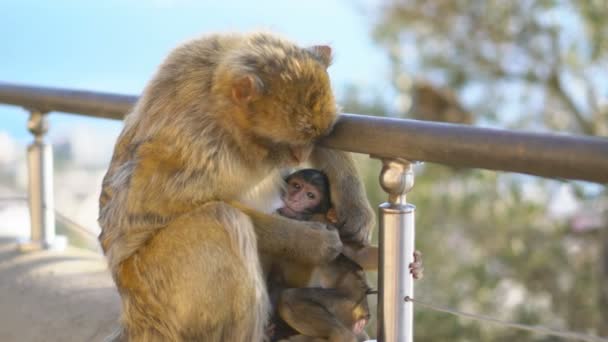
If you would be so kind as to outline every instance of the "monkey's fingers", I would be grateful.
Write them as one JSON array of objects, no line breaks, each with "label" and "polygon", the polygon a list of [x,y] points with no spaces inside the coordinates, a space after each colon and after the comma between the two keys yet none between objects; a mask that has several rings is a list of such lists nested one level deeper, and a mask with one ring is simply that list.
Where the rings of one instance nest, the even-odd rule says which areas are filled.
[{"label": "monkey's fingers", "polygon": [[415,250],[414,253],[414,262],[420,262],[418,263],[422,264],[422,254],[419,250]]},{"label": "monkey's fingers", "polygon": [[[343,205],[339,208],[336,208],[338,215],[338,229],[339,227],[341,237],[344,241],[358,244],[362,246],[366,246],[370,244],[370,233],[375,223],[375,216],[372,212],[355,205]],[[343,200],[347,201],[349,200],[345,199]]]},{"label": "monkey's fingers", "polygon": [[423,274],[424,268],[421,263],[417,262],[414,262],[409,264],[409,268],[411,275],[412,273],[413,278],[418,280],[423,278]]},{"label": "monkey's fingers", "polygon": [[419,250],[415,250],[414,253],[413,258],[414,256],[414,262],[412,262],[409,266],[410,272],[416,280],[417,279],[421,279],[423,276],[423,271],[424,269],[422,263],[422,254]]},{"label": "monkey's fingers", "polygon": [[325,262],[328,262],[335,259],[342,251],[343,245],[337,230],[332,230],[328,228],[327,230],[319,230],[316,232],[318,235],[318,241],[321,242],[317,244],[318,247],[316,255],[320,258],[318,263],[315,263],[318,265]]}]

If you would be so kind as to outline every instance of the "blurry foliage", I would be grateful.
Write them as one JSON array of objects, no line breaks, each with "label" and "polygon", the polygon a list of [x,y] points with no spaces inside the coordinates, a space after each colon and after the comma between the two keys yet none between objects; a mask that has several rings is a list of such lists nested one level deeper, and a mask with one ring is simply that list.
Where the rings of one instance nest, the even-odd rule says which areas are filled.
[{"label": "blurry foliage", "polygon": [[[558,130],[581,134],[608,135],[608,3],[604,1],[498,1],[466,0],[452,1],[383,1],[378,12],[374,37],[388,53],[392,67],[392,81],[400,96],[410,96],[413,102],[409,112],[401,114],[414,118],[427,119],[417,108],[415,92],[420,83],[455,93],[453,108],[472,116],[459,121],[530,130]],[[608,304],[600,294],[608,285],[602,270],[602,243],[607,229],[574,234],[566,217],[548,214],[547,206],[563,183],[528,176],[479,170],[459,170],[429,163],[416,166],[416,185],[407,200],[417,206],[417,248],[423,252],[425,278],[417,282],[416,295],[422,300],[511,321],[608,336]],[[415,330],[416,341],[555,341],[559,339],[483,323],[417,308]],[[358,160],[371,203],[376,206],[387,198],[378,185],[380,163],[361,156]],[[382,101],[361,101],[362,91],[352,88],[342,102],[345,112],[380,115],[391,111]],[[572,183],[575,195],[581,201],[605,201],[605,190],[588,184]]]},{"label": "blurry foliage", "polygon": [[[393,69],[393,80],[397,88],[403,90],[403,85],[412,84],[403,80],[408,77],[428,79],[467,95],[470,109],[490,120],[522,127],[540,127],[596,135],[608,135],[608,111],[606,71],[608,67],[608,4],[604,1],[523,1],[475,0],[447,1],[404,0],[382,2],[374,32],[375,38],[389,54]],[[491,114],[499,112],[502,116],[493,118]]]}]

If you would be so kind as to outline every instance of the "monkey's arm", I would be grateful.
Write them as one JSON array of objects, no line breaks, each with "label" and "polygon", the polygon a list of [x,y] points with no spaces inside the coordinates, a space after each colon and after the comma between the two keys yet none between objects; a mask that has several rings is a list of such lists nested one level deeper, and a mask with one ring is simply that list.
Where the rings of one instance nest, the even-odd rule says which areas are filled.
[{"label": "monkey's arm", "polygon": [[310,158],[310,161],[314,167],[325,172],[330,183],[332,204],[337,212],[340,235],[344,242],[350,242],[362,245],[369,245],[370,233],[375,223],[375,218],[374,213],[367,199],[364,187],[355,167],[354,162],[350,154],[345,152],[323,148],[316,146]]},{"label": "monkey's arm", "polygon": [[343,249],[343,253],[358,264],[365,270],[369,271],[373,271],[378,269],[379,257],[379,251],[378,247],[372,246],[356,247],[345,245]]},{"label": "monkey's arm", "polygon": [[342,251],[342,244],[337,230],[331,229],[325,223],[292,220],[278,215],[269,215],[250,208],[237,202],[229,202],[232,206],[240,210],[249,216],[253,223],[257,238],[259,252],[273,257],[284,258],[304,264],[319,265],[332,260]]},{"label": "monkey's arm", "polygon": [[[365,271],[373,271],[378,270],[379,262],[379,251],[378,247],[372,246],[367,246],[359,248],[345,245],[343,249],[343,253],[362,267]],[[424,268],[422,262],[422,253],[416,250],[414,253],[414,261],[407,266],[415,279],[422,279]]]}]

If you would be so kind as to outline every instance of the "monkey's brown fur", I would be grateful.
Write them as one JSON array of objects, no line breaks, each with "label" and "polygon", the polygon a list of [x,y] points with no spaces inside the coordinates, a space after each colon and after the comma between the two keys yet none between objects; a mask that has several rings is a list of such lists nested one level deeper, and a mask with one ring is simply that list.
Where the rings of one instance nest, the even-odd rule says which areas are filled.
[{"label": "monkey's brown fur", "polygon": [[273,276],[269,281],[269,288],[276,303],[276,310],[279,317],[298,333],[305,336],[295,335],[278,321],[277,337],[300,341],[345,341],[353,342],[369,339],[363,330],[370,318],[370,314],[367,297],[372,292],[368,284],[362,267],[342,253],[337,258],[328,263],[313,267],[290,262],[282,261],[274,264]]},{"label": "monkey's brown fur", "polygon": [[[370,317],[367,296],[375,292],[370,289],[363,270],[378,270],[378,247],[344,243],[342,254],[332,261],[318,265],[307,265],[283,259],[274,260],[267,282],[275,313],[272,328],[267,332],[271,340],[309,342],[322,341],[339,342],[348,342],[364,341],[369,339],[364,329]],[[336,211],[330,205],[330,192],[328,180],[322,171],[311,169],[304,169],[294,172],[285,178],[287,188],[282,197],[282,207],[276,212],[284,216],[306,221],[310,220],[332,224],[337,223]],[[408,266],[415,280],[422,278],[421,252],[415,251],[414,262]]]},{"label": "monkey's brown fur", "polygon": [[[317,223],[299,222],[258,212],[245,213],[226,203],[234,200],[259,205],[278,192],[281,179],[278,174],[281,169],[305,158],[310,144],[330,130],[337,114],[326,70],[330,60],[330,48],[321,46],[305,50],[269,34],[258,33],[249,35],[215,35],[188,42],[171,53],[147,87],[132,112],[126,117],[123,131],[119,137],[109,169],[104,179],[100,203],[100,241],[122,300],[123,309],[121,338],[134,341],[181,340],[219,341],[261,341],[268,310],[268,300],[258,254],[284,257],[314,264],[332,259],[339,251],[341,245],[338,236]],[[351,160],[346,154],[315,148],[310,161],[317,167],[324,169],[335,186],[336,196],[348,198],[337,209],[345,233],[365,244],[373,218]],[[361,221],[344,219],[353,210],[365,213]]]},{"label": "monkey's brown fur", "polygon": [[[267,281],[276,310],[275,319],[277,326],[273,340],[308,342],[348,342],[365,341],[369,338],[363,329],[371,317],[367,297],[371,292],[363,268],[359,263],[366,264],[368,270],[377,270],[377,247],[367,246],[360,248],[370,252],[363,256],[372,260],[364,260],[358,257],[356,261],[342,254],[332,261],[318,265],[307,265],[287,260],[275,260],[272,265],[271,275]],[[327,223],[335,223],[335,210],[331,208],[325,212],[320,212],[312,215],[310,220]],[[345,244],[344,248],[354,250],[359,247]],[[319,189],[320,193],[325,194],[330,189]],[[285,321],[290,327],[285,327],[278,317]],[[363,254],[349,253],[355,257]]]},{"label": "monkey's brown fur", "polygon": [[368,336],[363,329],[370,318],[370,314],[367,297],[371,292],[362,268],[357,264],[342,254],[329,263],[316,268],[313,273],[313,278],[306,288],[287,288],[280,293],[277,308],[280,317],[284,320],[301,335],[290,336],[287,340],[305,340],[304,335],[311,341],[320,340],[332,342],[353,342],[367,340]]}]

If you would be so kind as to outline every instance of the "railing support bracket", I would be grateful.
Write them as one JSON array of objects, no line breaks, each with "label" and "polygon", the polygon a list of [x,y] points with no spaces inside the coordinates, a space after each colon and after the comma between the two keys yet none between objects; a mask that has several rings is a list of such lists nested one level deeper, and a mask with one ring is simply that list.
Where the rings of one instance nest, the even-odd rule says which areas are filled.
[{"label": "railing support bracket", "polygon": [[406,202],[406,193],[412,189],[414,184],[414,175],[412,162],[399,158],[374,157],[382,160],[383,165],[380,177],[380,185],[388,194],[388,201],[379,206],[380,227],[379,232],[380,262],[379,269],[378,320],[378,342],[413,342],[413,303],[402,300],[407,296],[413,298],[413,278],[409,270],[409,264],[413,262],[414,252],[415,225],[414,216],[416,207]]},{"label": "railing support bracket", "polygon": [[31,230],[29,240],[19,242],[19,249],[23,251],[28,251],[44,249],[64,249],[67,244],[67,239],[63,236],[57,236],[55,232],[55,220],[53,190],[53,153],[51,144],[47,144],[44,140],[44,136],[48,130],[48,125],[46,113],[36,110],[32,110],[27,125],[29,130],[34,136],[34,141],[27,147],[28,175],[28,199],[31,223]]}]

